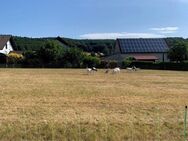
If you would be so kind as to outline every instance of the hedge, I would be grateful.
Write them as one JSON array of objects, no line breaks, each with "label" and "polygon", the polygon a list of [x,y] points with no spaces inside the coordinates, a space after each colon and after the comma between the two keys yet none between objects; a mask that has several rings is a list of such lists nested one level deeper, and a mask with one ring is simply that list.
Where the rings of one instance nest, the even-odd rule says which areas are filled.
[{"label": "hedge", "polygon": [[[142,69],[150,69],[165,70],[177,70],[188,71],[188,62],[177,63],[171,62],[163,62],[165,63],[161,62],[156,62],[158,63],[152,62],[133,62],[130,64],[130,68],[131,66],[135,66]],[[125,69],[125,66],[121,66],[124,67]]]}]

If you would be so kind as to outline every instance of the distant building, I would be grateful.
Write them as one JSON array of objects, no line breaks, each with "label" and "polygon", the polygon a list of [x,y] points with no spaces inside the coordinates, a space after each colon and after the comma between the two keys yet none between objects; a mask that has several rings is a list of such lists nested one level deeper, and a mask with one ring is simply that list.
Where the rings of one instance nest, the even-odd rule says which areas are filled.
[{"label": "distant building", "polygon": [[153,62],[157,61],[168,62],[169,60],[167,56],[169,48],[165,40],[165,39],[160,38],[156,38],[150,39],[152,38],[146,39],[140,38],[138,39],[117,39],[116,42],[115,50],[115,54],[111,56],[106,58],[108,60],[113,60],[122,61],[128,57],[132,57],[137,61],[153,61]]},{"label": "distant building", "polygon": [[14,51],[11,41],[11,36],[7,35],[0,35],[0,53],[6,55],[7,55],[12,51]]}]

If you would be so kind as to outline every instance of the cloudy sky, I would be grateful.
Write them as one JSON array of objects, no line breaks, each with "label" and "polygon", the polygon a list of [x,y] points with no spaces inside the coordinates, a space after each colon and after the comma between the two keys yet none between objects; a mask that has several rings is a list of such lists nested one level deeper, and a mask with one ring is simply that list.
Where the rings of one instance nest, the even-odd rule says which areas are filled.
[{"label": "cloudy sky", "polygon": [[180,36],[188,39],[188,0],[1,0],[0,18],[1,16],[0,25],[0,34],[9,34],[32,37],[38,37],[61,36],[80,39],[84,38],[91,39],[97,39],[134,38],[147,38],[170,37]]}]

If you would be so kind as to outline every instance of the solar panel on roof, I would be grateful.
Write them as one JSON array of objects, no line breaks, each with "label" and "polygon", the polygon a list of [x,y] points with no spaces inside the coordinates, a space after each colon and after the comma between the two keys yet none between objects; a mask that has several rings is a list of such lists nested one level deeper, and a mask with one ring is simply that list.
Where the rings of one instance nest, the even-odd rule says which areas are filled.
[{"label": "solar panel on roof", "polygon": [[128,53],[143,52],[143,53],[145,52],[149,52],[153,53],[158,52],[166,52],[168,49],[168,47],[164,39],[120,39],[118,40],[119,42],[122,53]]}]

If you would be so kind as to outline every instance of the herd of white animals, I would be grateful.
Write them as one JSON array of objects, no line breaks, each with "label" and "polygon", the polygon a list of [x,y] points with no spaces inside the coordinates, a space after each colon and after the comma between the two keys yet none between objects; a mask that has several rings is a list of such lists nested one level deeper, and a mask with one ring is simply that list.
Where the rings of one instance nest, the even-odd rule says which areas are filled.
[{"label": "herd of white animals", "polygon": [[[113,74],[117,74],[121,72],[121,69],[118,67],[117,67],[113,69],[108,69],[104,72],[106,73],[110,73],[111,72]],[[97,68],[93,67],[91,68],[86,68],[87,72],[87,74],[90,74],[98,71]],[[137,71],[140,69],[138,68],[137,68],[134,66],[130,68],[126,68],[127,71]]]}]

